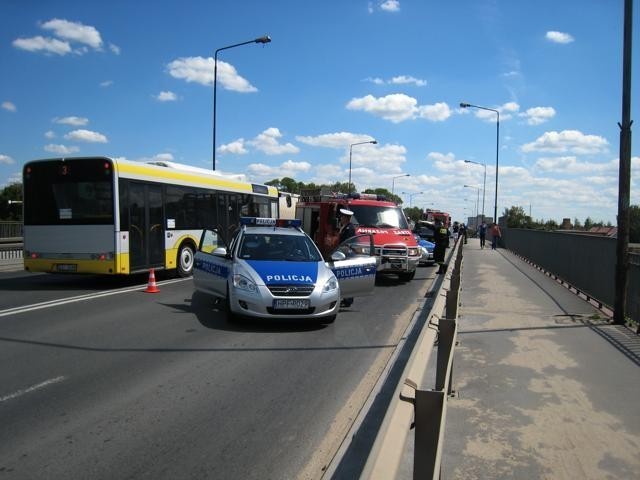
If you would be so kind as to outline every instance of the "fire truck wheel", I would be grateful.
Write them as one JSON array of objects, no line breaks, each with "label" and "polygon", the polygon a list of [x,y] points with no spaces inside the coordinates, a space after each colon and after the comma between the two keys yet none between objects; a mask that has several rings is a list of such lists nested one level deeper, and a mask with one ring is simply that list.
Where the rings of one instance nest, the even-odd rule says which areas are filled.
[{"label": "fire truck wheel", "polygon": [[411,281],[415,276],[416,272],[415,270],[410,272],[405,272],[398,274],[401,281],[406,281],[404,282]]}]

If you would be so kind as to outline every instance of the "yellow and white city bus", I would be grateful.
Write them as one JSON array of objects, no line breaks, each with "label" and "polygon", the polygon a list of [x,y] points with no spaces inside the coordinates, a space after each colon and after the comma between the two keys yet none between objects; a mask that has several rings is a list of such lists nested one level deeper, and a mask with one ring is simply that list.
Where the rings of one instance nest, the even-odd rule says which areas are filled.
[{"label": "yellow and white city bus", "polygon": [[40,159],[26,163],[23,169],[24,211],[24,264],[27,271],[126,275],[156,269],[174,270],[183,277],[192,274],[194,256],[203,228],[214,227],[230,233],[237,228],[240,216],[278,217],[278,191],[274,187],[244,182],[235,177],[171,162],[137,162],[103,157]]}]

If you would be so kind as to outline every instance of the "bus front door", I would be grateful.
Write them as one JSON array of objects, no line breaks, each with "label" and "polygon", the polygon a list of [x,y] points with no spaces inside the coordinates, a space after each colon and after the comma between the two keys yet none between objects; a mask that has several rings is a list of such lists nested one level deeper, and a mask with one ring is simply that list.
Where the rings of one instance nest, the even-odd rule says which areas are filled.
[{"label": "bus front door", "polygon": [[130,220],[130,240],[129,244],[130,256],[130,268],[131,272],[151,268],[164,267],[165,261],[163,207],[161,186],[155,185],[136,184],[132,182],[130,186],[129,196]]}]

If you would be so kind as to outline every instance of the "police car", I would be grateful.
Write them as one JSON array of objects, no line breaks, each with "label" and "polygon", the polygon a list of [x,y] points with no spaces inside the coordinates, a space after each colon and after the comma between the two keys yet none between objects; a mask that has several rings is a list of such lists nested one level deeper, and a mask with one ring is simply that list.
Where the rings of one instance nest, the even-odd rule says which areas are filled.
[{"label": "police car", "polygon": [[215,230],[204,230],[195,258],[193,278],[196,290],[223,299],[229,320],[239,316],[267,318],[316,319],[324,324],[334,322],[340,306],[340,298],[368,295],[373,292],[376,270],[376,259],[370,255],[374,250],[372,235],[360,235],[343,242],[326,263],[315,243],[300,228],[300,220],[243,217],[240,221],[241,228],[229,243]]}]

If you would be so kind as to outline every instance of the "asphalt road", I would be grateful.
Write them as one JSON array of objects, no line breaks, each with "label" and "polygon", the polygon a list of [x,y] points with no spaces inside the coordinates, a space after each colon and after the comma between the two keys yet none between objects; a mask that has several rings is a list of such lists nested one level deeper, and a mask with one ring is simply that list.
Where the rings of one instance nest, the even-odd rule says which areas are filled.
[{"label": "asphalt road", "polygon": [[210,299],[194,294],[192,280],[159,280],[160,294],[143,293],[145,278],[126,279],[29,274],[24,272],[0,273],[0,474],[5,478],[123,479],[128,478],[194,478],[248,479],[319,478],[361,408],[435,276],[435,267],[421,267],[413,282],[379,281],[374,296],[357,299],[351,309],[342,311],[333,325],[248,322],[229,324]]}]

